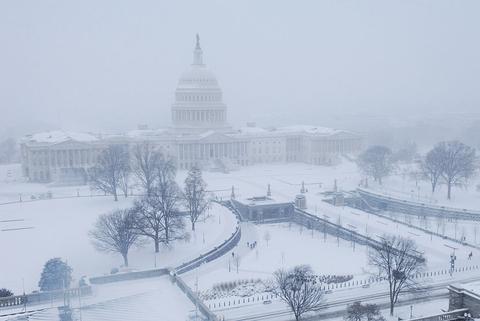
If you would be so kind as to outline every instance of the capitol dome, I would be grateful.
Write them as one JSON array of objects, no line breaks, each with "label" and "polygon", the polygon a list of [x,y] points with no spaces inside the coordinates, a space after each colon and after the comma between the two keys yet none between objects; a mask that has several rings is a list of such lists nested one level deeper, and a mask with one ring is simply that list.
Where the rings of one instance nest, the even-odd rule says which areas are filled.
[{"label": "capitol dome", "polygon": [[177,90],[204,89],[221,90],[218,84],[218,82],[215,76],[204,64],[200,65],[192,64],[189,70],[185,71],[180,78],[178,83]]},{"label": "capitol dome", "polygon": [[198,34],[196,44],[193,54],[193,62],[188,70],[181,75],[175,93],[175,101],[172,107],[172,120],[175,127],[187,131],[202,131],[214,129],[227,128],[226,117],[226,106],[223,102],[222,91],[215,76],[207,67],[203,62],[203,52],[200,46]]}]

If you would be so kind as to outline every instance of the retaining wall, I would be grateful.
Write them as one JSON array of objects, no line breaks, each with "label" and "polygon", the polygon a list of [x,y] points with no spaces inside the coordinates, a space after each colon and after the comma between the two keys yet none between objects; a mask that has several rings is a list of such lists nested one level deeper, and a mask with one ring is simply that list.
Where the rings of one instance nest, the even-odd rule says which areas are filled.
[{"label": "retaining wall", "polygon": [[168,274],[169,270],[166,268],[159,268],[161,269],[156,269],[141,271],[136,271],[123,273],[119,273],[102,276],[92,277],[89,280],[91,284],[102,284],[115,282],[132,280],[139,279],[147,278],[156,277]]},{"label": "retaining wall", "polygon": [[305,211],[295,207],[295,214],[293,217],[293,221],[298,224],[302,225],[310,229],[315,229],[325,233],[337,236],[345,240],[351,241],[355,241],[356,243],[369,246],[378,247],[381,245],[378,241],[357,232],[333,223],[327,220],[309,213]]},{"label": "retaining wall", "polygon": [[465,220],[480,220],[480,212],[478,211],[440,206],[411,201],[392,197],[380,194],[361,188],[357,188],[357,192],[360,197],[367,202],[368,205],[381,210],[388,210],[416,216],[430,216],[448,218],[453,218]]},{"label": "retaining wall", "polygon": [[73,288],[65,290],[48,291],[31,293],[29,294],[12,296],[3,298],[0,298],[0,308],[26,305],[27,304],[34,304],[56,300],[63,299],[68,297],[72,298],[80,296],[92,295],[92,288],[88,286],[77,288]]},{"label": "retaining wall", "polygon": [[181,291],[185,293],[192,302],[203,316],[209,321],[216,321],[217,319],[216,315],[212,312],[189,286],[178,276],[173,273],[171,275],[171,280],[179,287]]}]

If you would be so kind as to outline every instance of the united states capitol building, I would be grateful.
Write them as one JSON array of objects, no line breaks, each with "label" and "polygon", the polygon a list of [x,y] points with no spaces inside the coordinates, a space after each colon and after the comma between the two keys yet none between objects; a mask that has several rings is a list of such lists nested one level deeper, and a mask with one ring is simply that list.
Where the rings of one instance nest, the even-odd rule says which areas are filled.
[{"label": "united states capitol building", "polygon": [[240,167],[263,163],[302,162],[317,165],[329,165],[338,162],[341,155],[356,154],[362,147],[362,136],[348,131],[314,126],[292,126],[273,128],[258,128],[251,122],[245,127],[236,129],[229,126],[227,119],[227,107],[223,102],[222,91],[215,76],[204,63],[202,50],[198,36],[193,55],[193,62],[188,70],[181,76],[175,91],[175,100],[171,107],[172,127],[152,130],[141,125],[137,130],[115,135],[53,131],[25,136],[21,143],[22,170],[25,177],[31,182],[46,182],[87,181],[87,170],[94,165],[99,154],[108,144],[126,144],[129,148],[146,141],[174,159],[179,169],[188,169],[195,164],[206,170],[230,171]]}]

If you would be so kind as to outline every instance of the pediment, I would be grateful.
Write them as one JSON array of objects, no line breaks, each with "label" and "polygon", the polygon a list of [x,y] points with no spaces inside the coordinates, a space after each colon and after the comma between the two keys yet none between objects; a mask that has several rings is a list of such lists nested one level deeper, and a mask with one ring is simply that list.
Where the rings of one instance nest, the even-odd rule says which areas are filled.
[{"label": "pediment", "polygon": [[200,137],[197,141],[204,143],[219,143],[232,142],[236,141],[234,138],[218,132],[214,132],[208,133],[207,131],[207,133],[200,135]]},{"label": "pediment", "polygon": [[91,147],[91,142],[81,142],[72,139],[57,143],[53,145],[56,148],[75,149],[87,148]]},{"label": "pediment", "polygon": [[338,139],[348,139],[359,138],[359,136],[353,133],[345,131],[341,131],[339,132],[334,134],[329,137],[332,137]]}]

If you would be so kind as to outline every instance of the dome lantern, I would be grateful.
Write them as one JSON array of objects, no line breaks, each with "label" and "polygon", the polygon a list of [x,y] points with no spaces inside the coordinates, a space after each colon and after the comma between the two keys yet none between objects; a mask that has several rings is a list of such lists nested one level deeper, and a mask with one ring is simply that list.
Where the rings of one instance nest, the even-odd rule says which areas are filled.
[{"label": "dome lantern", "polygon": [[203,52],[200,45],[200,38],[198,32],[196,35],[196,45],[194,50],[194,54],[193,65],[203,65]]}]

